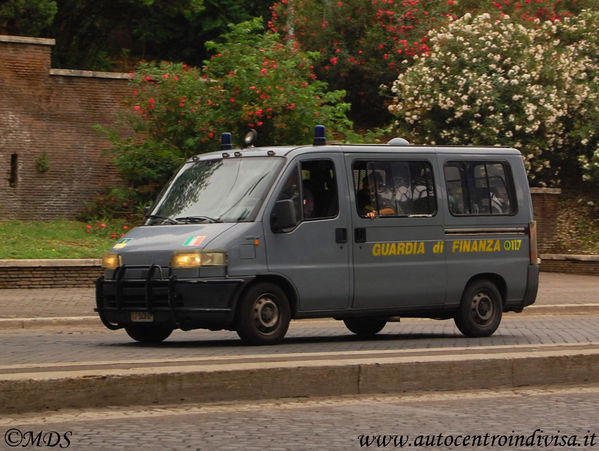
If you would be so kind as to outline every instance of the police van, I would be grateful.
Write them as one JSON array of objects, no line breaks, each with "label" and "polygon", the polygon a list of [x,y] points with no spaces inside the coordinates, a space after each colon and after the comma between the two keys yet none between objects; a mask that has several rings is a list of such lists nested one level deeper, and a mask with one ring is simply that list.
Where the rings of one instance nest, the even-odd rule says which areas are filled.
[{"label": "police van", "polygon": [[96,311],[108,329],[124,328],[130,337],[141,342],[161,342],[175,329],[234,329],[247,344],[274,344],[283,340],[291,319],[329,317],[342,320],[351,332],[365,337],[378,333],[390,319],[399,317],[452,318],[462,334],[472,337],[491,336],[499,325],[504,311],[520,311],[535,301],[538,286],[539,264],[530,192],[521,154],[516,149],[497,147],[452,147],[414,146],[399,138],[382,145],[327,144],[323,126],[317,126],[313,145],[233,149],[229,134],[223,134],[222,150],[190,158],[166,186],[142,224],[116,243],[103,259],[104,275],[96,281]]}]

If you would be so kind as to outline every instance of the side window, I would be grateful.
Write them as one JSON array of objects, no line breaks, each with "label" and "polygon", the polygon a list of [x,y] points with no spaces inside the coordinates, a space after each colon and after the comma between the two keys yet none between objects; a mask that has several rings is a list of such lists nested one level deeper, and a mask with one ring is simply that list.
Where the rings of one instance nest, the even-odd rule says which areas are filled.
[{"label": "side window", "polygon": [[507,164],[500,162],[450,162],[445,165],[444,171],[448,197],[449,209],[453,215],[511,215],[515,213],[514,191],[511,173]]},{"label": "side window", "polygon": [[306,220],[311,220],[335,217],[339,211],[339,206],[336,175],[334,165],[331,160],[309,160],[301,163],[302,186],[302,198],[303,218]]},{"label": "side window", "polygon": [[435,214],[437,209],[432,168],[428,162],[420,161],[359,161],[353,165],[353,175],[356,198],[356,206],[358,214],[363,217],[382,217],[431,216]]},{"label": "side window", "polygon": [[[290,173],[277,199],[277,204],[281,201],[291,201],[293,206],[292,218],[285,219],[284,223],[285,227],[276,227],[280,231],[285,231],[301,222],[334,217],[338,215],[339,206],[336,175],[333,162],[329,160],[309,160],[301,163],[299,169],[296,165],[294,170]],[[284,215],[289,218],[289,213]]]}]

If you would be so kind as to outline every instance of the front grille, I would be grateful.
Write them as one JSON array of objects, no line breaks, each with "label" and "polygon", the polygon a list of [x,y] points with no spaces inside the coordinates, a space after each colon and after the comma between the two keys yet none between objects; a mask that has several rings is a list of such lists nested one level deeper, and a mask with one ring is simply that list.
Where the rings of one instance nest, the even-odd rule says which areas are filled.
[{"label": "front grille", "polygon": [[101,292],[98,297],[102,303],[102,307],[109,309],[142,311],[165,310],[184,306],[183,299],[180,294],[176,294],[172,283],[173,279],[163,277],[169,272],[156,265],[148,266],[127,266],[123,265],[116,270],[112,279],[103,281],[101,285]]},{"label": "front grille", "polygon": [[[146,297],[146,287],[127,286],[127,281],[121,285],[120,302],[120,308],[126,310],[135,310],[146,309],[148,304]],[[168,287],[157,287],[150,290],[150,303],[153,309],[169,309],[168,295],[169,293]],[[105,289],[104,300],[104,306],[110,308],[117,308],[117,298],[116,293],[107,293]],[[174,294],[173,307],[182,307],[184,304],[181,294]]]}]

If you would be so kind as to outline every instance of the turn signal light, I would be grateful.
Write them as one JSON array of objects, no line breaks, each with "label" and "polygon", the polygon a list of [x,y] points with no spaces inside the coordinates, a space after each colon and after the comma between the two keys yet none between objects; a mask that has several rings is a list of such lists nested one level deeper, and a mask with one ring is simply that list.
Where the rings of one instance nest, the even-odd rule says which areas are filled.
[{"label": "turn signal light", "polygon": [[102,263],[102,268],[111,270],[115,270],[116,269],[122,265],[122,261],[121,256],[115,253],[108,253],[103,256]]}]

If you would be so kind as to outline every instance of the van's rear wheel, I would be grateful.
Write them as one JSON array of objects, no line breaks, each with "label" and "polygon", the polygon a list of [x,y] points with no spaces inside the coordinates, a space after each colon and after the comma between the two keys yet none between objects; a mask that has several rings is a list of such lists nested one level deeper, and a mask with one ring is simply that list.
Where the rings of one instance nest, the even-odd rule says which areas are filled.
[{"label": "van's rear wheel", "polygon": [[172,333],[173,329],[170,327],[150,325],[133,325],[125,327],[125,329],[128,335],[135,340],[144,343],[158,343],[163,341]]},{"label": "van's rear wheel", "polygon": [[245,343],[255,345],[267,345],[279,343],[284,337],[288,329],[290,318],[290,309],[287,297],[283,290],[277,285],[267,282],[252,285],[244,294],[240,303],[237,318],[237,333]]},{"label": "van's rear wheel", "polygon": [[388,321],[384,318],[348,318],[343,320],[347,328],[352,332],[360,336],[373,336],[382,330],[385,326]]},{"label": "van's rear wheel", "polygon": [[484,337],[492,335],[498,327],[502,317],[502,297],[495,285],[491,282],[487,280],[478,280],[468,285],[463,295],[459,309],[454,318],[457,327],[465,336],[472,337]]}]

